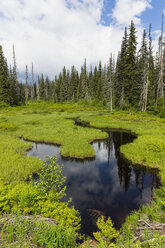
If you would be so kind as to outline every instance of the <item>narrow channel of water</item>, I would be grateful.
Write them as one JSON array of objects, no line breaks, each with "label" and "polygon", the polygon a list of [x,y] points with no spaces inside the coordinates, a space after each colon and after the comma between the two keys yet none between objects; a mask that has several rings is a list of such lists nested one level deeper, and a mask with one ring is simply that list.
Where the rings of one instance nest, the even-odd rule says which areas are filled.
[{"label": "narrow channel of water", "polygon": [[120,153],[120,145],[132,142],[135,137],[132,134],[123,132],[117,132],[107,131],[109,136],[106,140],[94,142],[92,145],[96,152],[96,158],[92,160],[85,159],[81,161],[73,159],[65,159],[60,156],[60,148],[54,145],[51,145],[39,143],[33,143],[33,148],[27,152],[27,156],[37,156],[44,160],[45,156],[57,156],[58,162],[64,164],[63,173],[67,178],[66,182],[67,188],[67,195],[66,200],[72,197],[72,203],[80,212],[82,219],[82,228],[81,232],[84,234],[90,235],[97,230],[96,223],[98,217],[102,215],[107,217],[110,216],[116,228],[120,228],[126,217],[131,211],[136,210],[143,204],[151,203],[150,202],[153,196],[153,189],[159,186],[159,179],[156,175],[155,170],[148,170],[144,167],[138,166],[134,166],[123,158]]}]

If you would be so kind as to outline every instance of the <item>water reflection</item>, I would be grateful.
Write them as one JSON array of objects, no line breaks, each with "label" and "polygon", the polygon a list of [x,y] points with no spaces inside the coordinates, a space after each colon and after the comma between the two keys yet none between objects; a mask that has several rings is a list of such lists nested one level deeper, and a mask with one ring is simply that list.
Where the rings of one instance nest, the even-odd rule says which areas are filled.
[{"label": "water reflection", "polygon": [[146,168],[138,166],[133,166],[120,155],[120,146],[129,142],[132,142],[135,137],[129,133],[117,132],[108,132],[108,140],[94,142],[92,145],[96,152],[96,158],[92,160],[86,160],[80,161],[73,159],[63,159],[60,154],[60,148],[53,145],[39,144],[35,144],[32,150],[28,151],[28,156],[38,156],[43,160],[45,155],[52,156],[56,155],[59,162],[64,164],[63,174],[67,177],[66,183],[67,187],[67,195],[65,199],[66,200],[72,196],[72,204],[79,210],[82,217],[82,233],[90,235],[96,230],[96,221],[98,217],[102,215],[106,216],[110,216],[116,228],[119,228],[124,221],[126,217],[130,212],[139,208],[139,206],[145,203],[150,203],[153,195],[153,189],[159,185],[159,180],[154,170],[147,171]]}]

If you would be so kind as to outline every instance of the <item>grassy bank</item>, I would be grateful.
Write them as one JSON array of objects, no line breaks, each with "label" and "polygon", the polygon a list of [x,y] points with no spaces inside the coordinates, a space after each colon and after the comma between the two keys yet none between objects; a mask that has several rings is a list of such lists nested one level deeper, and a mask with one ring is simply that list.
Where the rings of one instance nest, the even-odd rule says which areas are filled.
[{"label": "grassy bank", "polygon": [[[59,203],[58,207],[59,213],[55,212],[54,216],[50,215],[57,207],[57,202],[53,203],[50,198],[39,199],[40,197],[33,187],[29,188],[25,180],[34,173],[42,169],[42,163],[38,158],[26,157],[26,151],[31,147],[31,143],[25,143],[20,137],[30,141],[37,141],[57,144],[61,145],[60,150],[62,155],[79,158],[90,157],[94,157],[95,153],[90,144],[93,140],[106,138],[108,134],[98,129],[75,126],[72,118],[80,117],[81,120],[90,122],[90,125],[94,127],[101,127],[118,128],[132,131],[139,136],[133,143],[122,146],[121,151],[125,157],[135,163],[142,164],[149,167],[159,168],[162,187],[155,192],[155,198],[151,205],[143,208],[129,217],[122,229],[123,236],[118,239],[118,247],[123,244],[127,247],[133,247],[134,232],[137,226],[139,216],[141,212],[149,216],[150,220],[161,222],[165,222],[165,127],[165,119],[150,115],[138,113],[120,112],[109,113],[106,109],[89,106],[81,106],[77,104],[48,104],[42,103],[13,108],[0,109],[0,165],[1,188],[0,207],[3,212],[19,211],[24,214],[42,214],[47,217],[57,218],[62,215],[67,216],[67,211],[71,211],[69,215],[73,217],[70,226],[77,222],[75,210],[69,210],[68,206],[63,206]],[[28,205],[33,200],[34,205]],[[20,205],[27,201],[27,205]],[[61,216],[58,221],[62,220]]]}]

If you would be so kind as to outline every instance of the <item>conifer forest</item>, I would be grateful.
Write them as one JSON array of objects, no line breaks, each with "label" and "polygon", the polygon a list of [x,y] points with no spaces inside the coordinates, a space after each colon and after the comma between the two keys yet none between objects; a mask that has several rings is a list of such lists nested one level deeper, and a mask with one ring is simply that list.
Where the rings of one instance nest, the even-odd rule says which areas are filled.
[{"label": "conifer forest", "polygon": [[34,81],[34,71],[33,64],[29,69],[26,65],[25,76],[25,82],[18,81],[15,50],[13,45],[13,58],[14,64],[13,68],[8,65],[3,53],[2,47],[0,47],[1,78],[0,91],[1,102],[14,106],[21,104],[27,103],[28,100],[52,100],[55,102],[64,102],[69,101],[76,102],[82,99],[89,101],[102,101],[110,106],[111,111],[116,108],[123,110],[132,107],[142,112],[153,110],[154,106],[161,104],[164,100],[165,89],[164,85],[165,55],[163,30],[159,38],[159,51],[155,54],[153,51],[151,32],[151,24],[148,31],[144,30],[139,50],[137,48],[136,28],[132,20],[129,29],[125,28],[121,48],[118,54],[117,58],[111,53],[108,63],[104,65],[99,61],[98,66],[87,68],[87,61],[85,59],[80,72],[77,71],[74,64],[69,71],[65,66],[64,66],[60,74],[55,77],[53,81],[49,80],[49,77],[42,74],[38,77],[37,81]]},{"label": "conifer forest", "polygon": [[163,248],[165,243],[165,53],[164,16],[162,16],[162,28],[157,43],[158,51],[154,49],[151,24],[144,32],[138,44],[137,30],[133,21],[124,29],[120,50],[117,54],[111,53],[106,64],[99,60],[97,66],[89,65],[87,57],[83,59],[81,69],[77,69],[75,64],[69,69],[64,66],[60,72],[52,80],[45,74],[37,75],[34,63],[25,67],[24,76],[19,76],[17,64],[17,53],[13,44],[13,65],[9,65],[0,44],[0,247],[25,247],[66,248],[95,247],[106,248],[110,247],[139,248]]}]

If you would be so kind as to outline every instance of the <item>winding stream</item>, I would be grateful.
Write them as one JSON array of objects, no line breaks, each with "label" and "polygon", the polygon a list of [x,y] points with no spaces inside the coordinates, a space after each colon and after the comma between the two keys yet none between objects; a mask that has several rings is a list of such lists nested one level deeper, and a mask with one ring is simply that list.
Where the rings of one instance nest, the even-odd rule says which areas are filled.
[{"label": "winding stream", "polygon": [[96,152],[96,156],[93,160],[85,159],[84,160],[66,159],[62,158],[60,154],[60,148],[54,145],[38,143],[33,143],[33,148],[27,152],[27,156],[37,156],[44,160],[45,156],[57,156],[58,162],[64,164],[63,173],[67,178],[66,182],[67,188],[67,195],[64,201],[72,197],[72,203],[80,212],[82,219],[82,228],[81,232],[84,234],[90,235],[97,230],[96,223],[98,217],[102,215],[107,217],[110,216],[116,228],[120,228],[126,217],[131,211],[136,210],[143,204],[151,203],[150,202],[153,196],[153,189],[159,186],[159,179],[156,174],[156,170],[148,170],[144,167],[138,166],[134,166],[129,162],[122,158],[120,151],[120,145],[132,142],[135,136],[130,133],[111,131],[107,131],[109,137],[103,141],[97,141],[92,144],[92,146]]}]

